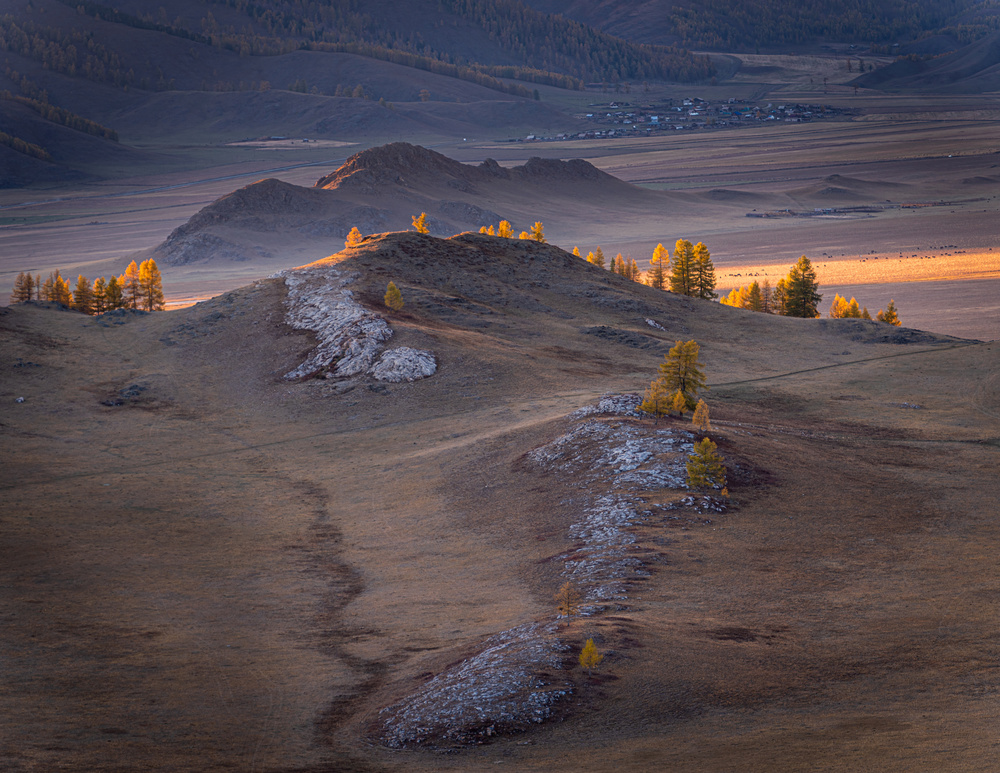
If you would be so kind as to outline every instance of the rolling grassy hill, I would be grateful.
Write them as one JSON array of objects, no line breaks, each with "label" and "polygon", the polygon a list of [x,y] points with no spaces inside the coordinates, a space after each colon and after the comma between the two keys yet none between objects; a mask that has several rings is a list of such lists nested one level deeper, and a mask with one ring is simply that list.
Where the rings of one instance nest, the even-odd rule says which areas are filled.
[{"label": "rolling grassy hill", "polygon": [[[445,239],[391,232],[321,262],[179,311],[98,319],[30,304],[0,309],[0,360],[12,365],[2,387],[0,578],[5,596],[2,765],[15,772],[63,766],[102,772],[134,764],[170,771],[486,771],[500,763],[528,771],[801,770],[802,761],[836,772],[878,767],[974,769],[993,758],[998,612],[987,600],[1000,589],[995,464],[1000,431],[997,348],[855,320],[801,320],[744,312],[635,285],[551,246],[471,234]],[[689,420],[648,421],[629,413],[627,394],[643,389],[675,339],[699,341],[716,439],[728,465],[730,501],[692,497],[678,482],[691,438]],[[438,370],[420,381],[384,382],[372,376],[285,378],[316,349],[325,326],[379,317],[392,332],[384,346],[430,351]],[[587,600],[587,614],[557,618],[553,593],[571,578]],[[606,657],[591,676],[576,661],[588,637]],[[407,302],[400,312],[385,311],[381,293],[392,278]],[[292,310],[309,311],[315,331],[292,326]]]}]

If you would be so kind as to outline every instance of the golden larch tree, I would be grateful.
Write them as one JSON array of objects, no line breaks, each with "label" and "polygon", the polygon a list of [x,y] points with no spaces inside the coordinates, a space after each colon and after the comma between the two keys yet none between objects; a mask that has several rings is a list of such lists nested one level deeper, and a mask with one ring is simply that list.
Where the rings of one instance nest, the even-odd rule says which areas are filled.
[{"label": "golden larch tree", "polygon": [[588,638],[583,648],[579,657],[579,661],[582,666],[587,669],[588,677],[592,674],[592,669],[598,666],[602,661],[604,656],[598,650],[592,638]]},{"label": "golden larch tree", "polygon": [[695,489],[720,488],[726,491],[726,474],[723,458],[718,453],[716,444],[706,437],[694,445],[693,452],[688,458],[686,466],[688,488]]},{"label": "golden larch tree", "polygon": [[711,431],[709,412],[708,406],[704,400],[700,399],[695,409],[692,419],[693,426],[703,433]]},{"label": "golden larch tree", "polygon": [[127,308],[138,309],[142,295],[139,274],[139,269],[137,263],[133,260],[127,268],[125,274],[118,279]]},{"label": "golden larch tree", "polygon": [[402,309],[404,305],[403,297],[400,291],[391,280],[388,284],[386,292],[384,296],[384,302],[385,306],[394,311],[398,311]]},{"label": "golden larch tree", "polygon": [[653,416],[656,425],[660,416],[667,415],[672,408],[672,396],[669,391],[660,380],[654,380],[646,391],[643,400],[638,407],[638,410]]},{"label": "golden larch tree", "polygon": [[901,322],[898,315],[894,300],[890,300],[885,311],[879,310],[876,316],[877,321],[896,326],[901,326]]},{"label": "golden larch tree", "polygon": [[351,248],[357,246],[364,240],[364,236],[356,226],[351,229],[346,238],[345,245],[346,248]]},{"label": "golden larch tree", "polygon": [[496,235],[503,238],[513,238],[513,226],[508,220],[501,220],[498,225]]},{"label": "golden larch tree", "polygon": [[154,259],[148,259],[139,266],[139,280],[142,308],[149,312],[164,310],[164,298],[161,273]]},{"label": "golden larch tree", "polygon": [[108,310],[107,303],[107,283],[104,277],[99,277],[94,282],[92,290],[92,310],[95,315],[101,314]]},{"label": "golden larch tree", "polygon": [[669,265],[669,252],[661,242],[654,249],[652,258],[650,262],[649,281],[649,285],[656,289],[665,290],[667,286],[667,272]]},{"label": "golden larch tree", "polygon": [[579,610],[580,597],[578,592],[571,582],[566,581],[555,595],[558,613],[563,616],[572,616],[577,614]]},{"label": "golden larch tree", "polygon": [[93,293],[88,279],[82,275],[79,275],[73,294],[73,308],[86,314],[91,314],[93,311]]},{"label": "golden larch tree", "polygon": [[411,216],[412,224],[415,230],[419,233],[426,234],[430,233],[427,223],[427,216],[425,212],[421,212],[419,216]]},{"label": "golden larch tree", "polygon": [[686,342],[677,341],[675,346],[671,348],[658,369],[665,387],[671,392],[680,392],[683,396],[688,410],[693,410],[696,406],[698,393],[707,387],[704,373],[698,360],[700,346],[693,340]]}]

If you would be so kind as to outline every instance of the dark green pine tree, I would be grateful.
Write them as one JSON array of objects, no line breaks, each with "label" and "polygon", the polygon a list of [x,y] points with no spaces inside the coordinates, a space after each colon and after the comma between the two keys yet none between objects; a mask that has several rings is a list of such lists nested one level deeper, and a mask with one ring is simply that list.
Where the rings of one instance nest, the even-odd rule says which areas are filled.
[{"label": "dark green pine tree", "polygon": [[807,257],[802,256],[792,268],[784,281],[783,313],[787,316],[805,318],[814,318],[818,316],[817,306],[823,297],[817,292],[818,286],[815,270]]}]

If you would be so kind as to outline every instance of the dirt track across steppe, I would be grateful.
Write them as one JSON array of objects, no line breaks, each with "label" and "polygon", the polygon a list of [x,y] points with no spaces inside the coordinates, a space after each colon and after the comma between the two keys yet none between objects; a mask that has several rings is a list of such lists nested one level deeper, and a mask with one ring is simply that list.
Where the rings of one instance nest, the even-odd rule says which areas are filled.
[{"label": "dirt track across steppe", "polygon": [[[479,237],[453,242],[412,235],[371,240],[336,267],[357,272],[356,298],[377,311],[387,276],[395,276],[408,302],[401,314],[387,314],[397,344],[434,351],[439,372],[415,383],[281,379],[313,348],[313,336],[284,324],[284,283],[268,279],[185,310],[96,320],[66,311],[20,305],[0,310],[2,472],[0,476],[0,613],[4,622],[0,762],[8,770],[332,771],[495,770],[497,763],[520,770],[836,771],[881,770],[990,771],[1000,762],[995,736],[1000,578],[997,459],[1000,448],[1000,361],[996,343],[972,343],[850,320],[793,320],[743,312],[652,291],[539,247]],[[588,420],[644,436],[691,425],[614,416],[568,417],[606,393],[644,389],[664,351],[678,338],[700,341],[716,440],[728,462],[732,506],[724,513],[669,508],[686,492],[652,486],[640,494],[649,513],[627,527],[633,568],[622,599],[592,616],[556,622],[573,693],[543,725],[459,750],[389,750],[379,742],[380,710],[420,690],[499,631],[554,616],[554,595],[579,544],[571,529],[604,473],[567,474],[537,466],[528,455]],[[591,679],[573,661],[588,636],[607,656]]]}]

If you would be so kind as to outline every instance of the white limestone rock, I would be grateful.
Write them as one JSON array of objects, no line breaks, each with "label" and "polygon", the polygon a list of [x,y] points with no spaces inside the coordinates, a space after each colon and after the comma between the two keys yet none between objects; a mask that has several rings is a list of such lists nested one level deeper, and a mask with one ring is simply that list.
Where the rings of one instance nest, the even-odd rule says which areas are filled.
[{"label": "white limestone rock", "polygon": [[406,381],[410,382],[431,376],[436,372],[437,364],[433,353],[428,351],[414,349],[409,347],[399,347],[384,351],[373,366],[372,374],[376,380],[387,382],[397,383]]},{"label": "white limestone rock", "polygon": [[292,328],[310,330],[316,334],[317,345],[304,362],[283,377],[288,381],[319,375],[329,378],[344,378],[362,375],[373,375],[377,380],[392,382],[412,381],[432,375],[437,371],[434,353],[403,347],[380,353],[383,344],[391,338],[393,332],[384,318],[360,305],[347,286],[357,277],[355,273],[341,271],[331,266],[321,265],[281,272],[273,276],[284,280],[288,289],[286,304],[286,321]]}]

